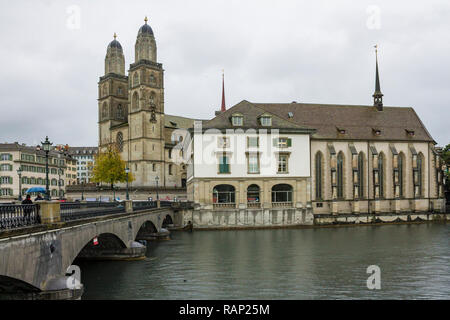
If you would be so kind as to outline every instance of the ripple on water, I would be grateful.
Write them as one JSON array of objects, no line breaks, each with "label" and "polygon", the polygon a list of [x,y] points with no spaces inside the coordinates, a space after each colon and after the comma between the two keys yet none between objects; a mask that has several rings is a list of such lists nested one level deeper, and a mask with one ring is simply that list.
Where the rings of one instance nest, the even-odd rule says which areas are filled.
[{"label": "ripple on water", "polygon": [[[450,299],[450,255],[448,243],[450,224],[422,224],[418,225],[395,225],[379,227],[306,229],[271,230],[180,232],[173,233],[171,241],[149,243],[147,257],[144,261],[90,263],[82,264],[82,281],[86,288],[83,299]],[[366,268],[373,263],[381,268],[381,290],[368,290],[366,284],[367,277]]]}]

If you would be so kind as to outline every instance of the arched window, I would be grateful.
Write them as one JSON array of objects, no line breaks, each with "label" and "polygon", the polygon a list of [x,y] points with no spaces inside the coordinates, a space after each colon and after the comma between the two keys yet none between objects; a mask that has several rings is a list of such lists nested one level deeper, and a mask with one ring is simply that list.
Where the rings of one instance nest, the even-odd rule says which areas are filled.
[{"label": "arched window", "polygon": [[320,151],[316,153],[315,164],[315,182],[316,200],[321,199],[323,198],[322,191],[323,168],[322,164],[323,158],[322,154]]},{"label": "arched window", "polygon": [[119,152],[123,152],[123,136],[122,132],[118,132],[116,138],[116,145]]},{"label": "arched window", "polygon": [[[57,186],[57,180],[56,179],[52,179],[51,181],[51,185],[53,186]],[[38,184],[41,184],[39,182],[39,178],[38,180]]]},{"label": "arched window", "polygon": [[413,173],[414,185],[414,192],[416,197],[422,197],[424,193],[423,190],[423,170],[424,158],[422,153],[419,153],[418,157],[417,155],[417,160],[416,167]]},{"label": "arched window", "polygon": [[400,153],[398,156],[398,174],[399,192],[399,196],[402,197],[404,196],[404,176],[405,158],[403,153]]},{"label": "arched window", "polygon": [[278,184],[272,187],[272,203],[291,203],[292,201],[292,193],[293,189],[291,185],[285,184]]},{"label": "arched window", "polygon": [[156,93],[152,92],[151,91],[149,99],[150,103],[150,106],[154,106],[155,104],[155,94]]},{"label": "arched window", "polygon": [[152,164],[152,171],[156,171],[156,164]]},{"label": "arched window", "polygon": [[357,179],[358,185],[358,196],[360,199],[364,198],[364,155],[361,151],[358,155],[358,180]]},{"label": "arched window", "polygon": [[139,96],[137,92],[134,92],[132,102],[132,109],[134,110],[138,110],[139,108]]},{"label": "arched window", "polygon": [[104,102],[102,108],[102,117],[103,119],[107,118],[108,114],[108,106],[106,102]]},{"label": "arched window", "polygon": [[384,154],[382,153],[380,153],[378,157],[378,174],[379,192],[379,196],[380,198],[384,198]]},{"label": "arched window", "polygon": [[254,184],[251,184],[247,189],[247,202],[250,203],[260,203],[260,189],[258,185]]},{"label": "arched window", "polygon": [[121,104],[119,104],[117,108],[117,118],[119,119],[123,119],[124,115],[123,108]]},{"label": "arched window", "polygon": [[155,85],[156,83],[156,79],[154,75],[152,74],[154,73],[151,73],[149,79],[149,81],[151,85]]},{"label": "arched window", "polygon": [[338,156],[337,157],[337,178],[336,176],[337,182],[337,198],[342,199],[344,196],[344,177],[343,179],[344,171],[344,157],[342,152],[339,152]]},{"label": "arched window", "polygon": [[219,203],[230,203],[234,204],[235,202],[235,190],[234,186],[230,185],[222,184],[223,185],[218,185],[214,187],[213,192],[213,202],[214,204]]}]

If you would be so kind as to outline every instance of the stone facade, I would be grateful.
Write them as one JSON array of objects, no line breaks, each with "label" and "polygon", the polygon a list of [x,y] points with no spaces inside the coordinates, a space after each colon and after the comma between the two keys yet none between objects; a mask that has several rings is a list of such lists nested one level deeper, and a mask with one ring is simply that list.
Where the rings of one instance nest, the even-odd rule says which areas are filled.
[{"label": "stone facade", "polygon": [[192,126],[193,120],[187,118],[165,115],[164,108],[164,71],[161,63],[157,63],[157,51],[155,38],[152,29],[146,22],[139,30],[135,46],[135,62],[131,64],[127,76],[122,65],[124,58],[120,43],[114,39],[108,46],[105,62],[105,75],[100,78],[98,103],[99,111],[99,148],[102,152],[109,146],[115,146],[120,152],[121,156],[126,162],[135,179],[131,185],[135,187],[152,187],[158,185],[164,187],[186,187],[186,177],[185,164],[174,153],[180,150],[173,150],[179,142],[175,138],[180,136],[184,137],[187,133],[186,129]]}]

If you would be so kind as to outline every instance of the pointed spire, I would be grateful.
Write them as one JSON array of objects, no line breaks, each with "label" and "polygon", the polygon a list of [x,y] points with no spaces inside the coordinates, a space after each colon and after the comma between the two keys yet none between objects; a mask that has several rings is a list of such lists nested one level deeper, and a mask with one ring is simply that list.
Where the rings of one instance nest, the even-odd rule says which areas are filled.
[{"label": "pointed spire", "polygon": [[224,81],[224,70],[222,70],[222,97],[221,112],[225,112],[226,110],[225,102],[225,98]]},{"label": "pointed spire", "polygon": [[115,32],[113,36],[114,38],[115,41],[117,37],[117,34]]},{"label": "pointed spire", "polygon": [[377,56],[378,49],[378,45],[375,45],[376,61],[376,74],[375,87],[375,91],[373,95],[374,101],[374,106],[378,109],[376,110],[382,111],[383,109],[383,102],[382,100],[383,94],[381,93],[379,76],[378,65],[378,54]]}]

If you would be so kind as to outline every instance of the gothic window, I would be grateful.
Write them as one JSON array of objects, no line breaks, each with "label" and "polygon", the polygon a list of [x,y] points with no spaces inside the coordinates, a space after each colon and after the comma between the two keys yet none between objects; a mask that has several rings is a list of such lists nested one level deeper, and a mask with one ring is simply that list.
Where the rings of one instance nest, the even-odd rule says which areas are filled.
[{"label": "gothic window", "polygon": [[134,92],[132,102],[132,109],[134,110],[138,110],[139,108],[139,96],[137,92]]},{"label": "gothic window", "polygon": [[156,170],[156,165],[154,164],[152,164],[152,171],[155,172]]},{"label": "gothic window", "polygon": [[123,119],[123,108],[121,104],[119,104],[117,110],[117,118],[119,119]]},{"label": "gothic window", "polygon": [[149,79],[150,84],[152,85],[156,85],[156,79],[154,75],[152,74],[154,73],[151,73]]},{"label": "gothic window", "polygon": [[322,159],[323,157],[321,152],[320,151],[316,153],[315,166],[315,178],[316,200],[321,199],[322,199],[322,180],[323,172],[322,163]]},{"label": "gothic window", "polygon": [[172,164],[169,164],[169,175],[172,175]]},{"label": "gothic window", "polygon": [[399,192],[399,196],[402,197],[404,196],[404,172],[405,160],[403,152],[398,155],[398,174]]},{"label": "gothic window", "polygon": [[378,157],[378,174],[379,192],[379,196],[380,198],[384,198],[384,154],[382,153],[380,153]]},{"label": "gothic window", "polygon": [[358,185],[358,195],[360,199],[364,198],[364,155],[361,151],[358,155],[358,181],[357,179]]},{"label": "gothic window", "polygon": [[119,87],[118,87],[117,91],[117,95],[122,95],[123,94],[123,90],[121,86]]},{"label": "gothic window", "polygon": [[152,92],[151,91],[149,99],[150,103],[150,106],[154,106],[155,104],[155,94],[156,93]]},{"label": "gothic window", "polygon": [[415,196],[419,197],[423,197],[423,192],[422,188],[423,184],[422,182],[423,174],[423,165],[424,161],[422,152],[417,156],[417,160],[416,167],[413,172],[414,186],[414,192]]},{"label": "gothic window", "polygon": [[108,114],[108,107],[106,102],[105,102],[102,107],[102,117],[103,119],[107,118]]},{"label": "gothic window", "polygon": [[133,86],[135,86],[139,84],[139,76],[138,72],[135,72],[133,78]]},{"label": "gothic window", "polygon": [[339,152],[337,159],[337,198],[342,199],[344,196],[344,185],[343,187],[344,181],[343,177],[344,173],[344,157],[342,152]]},{"label": "gothic window", "polygon": [[116,141],[116,145],[119,152],[123,152],[123,136],[122,132],[118,132],[117,134]]}]

